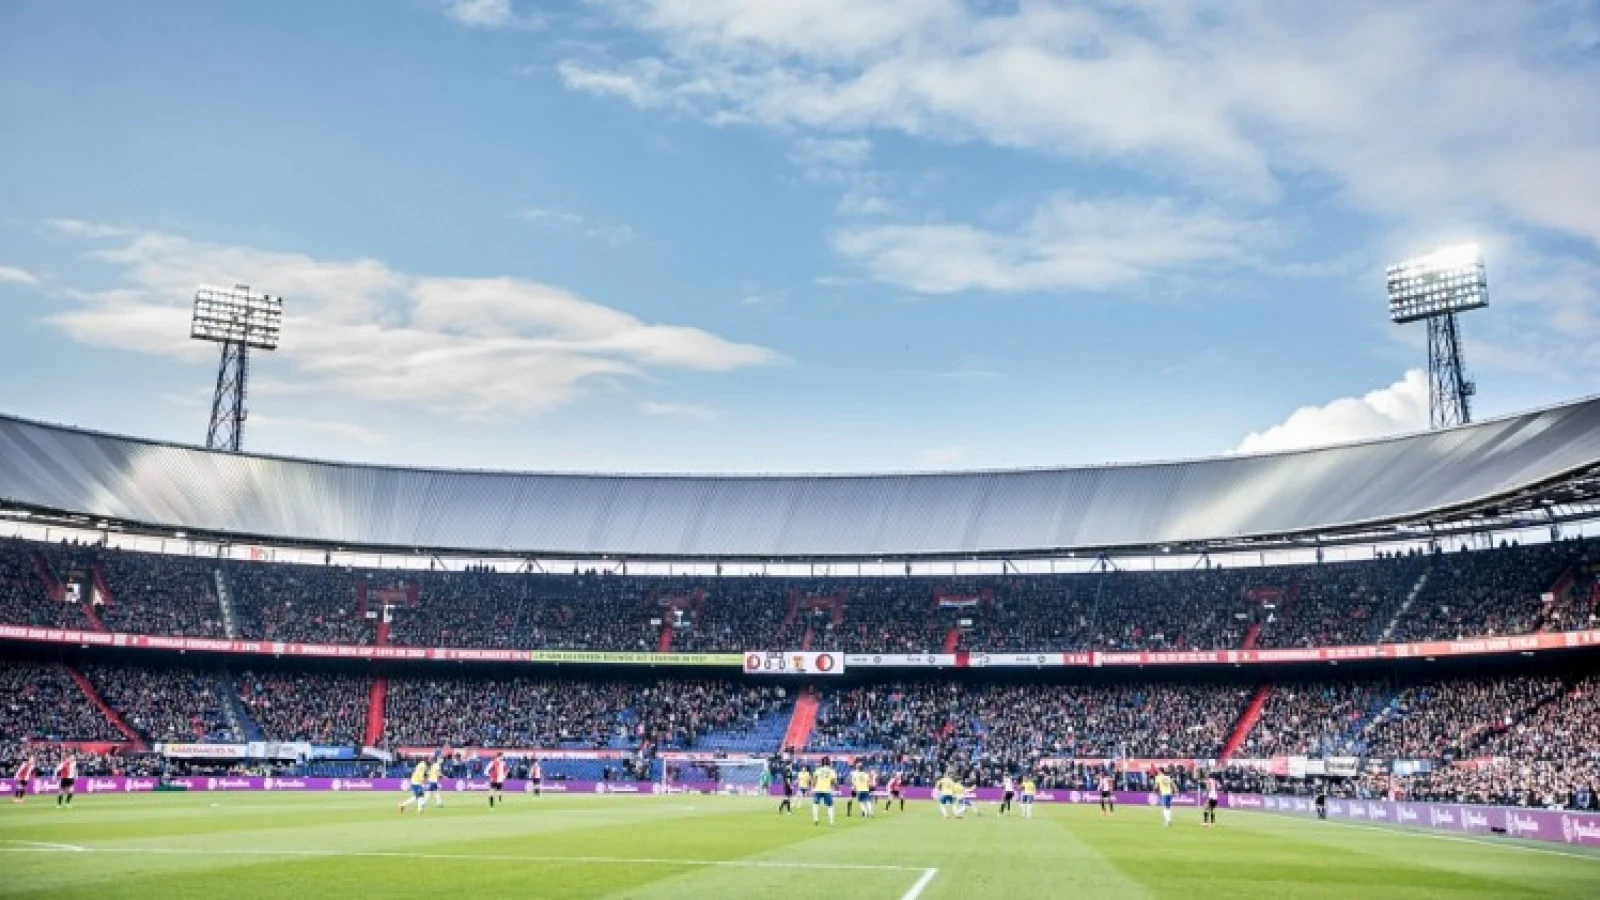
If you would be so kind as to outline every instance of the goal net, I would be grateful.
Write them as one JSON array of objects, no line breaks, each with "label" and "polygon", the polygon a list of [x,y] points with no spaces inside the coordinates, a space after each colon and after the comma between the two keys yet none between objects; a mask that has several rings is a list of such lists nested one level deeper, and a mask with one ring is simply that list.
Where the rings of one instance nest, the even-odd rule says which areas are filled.
[{"label": "goal net", "polygon": [[763,793],[763,777],[767,771],[767,761],[759,758],[737,758],[713,755],[676,754],[672,757],[661,760],[660,792],[665,794],[686,793],[747,795],[753,796]]}]

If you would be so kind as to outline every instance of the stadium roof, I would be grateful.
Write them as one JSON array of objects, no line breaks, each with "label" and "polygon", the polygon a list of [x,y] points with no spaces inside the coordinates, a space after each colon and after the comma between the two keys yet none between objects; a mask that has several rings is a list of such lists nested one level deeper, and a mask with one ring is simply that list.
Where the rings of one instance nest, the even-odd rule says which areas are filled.
[{"label": "stadium roof", "polygon": [[567,559],[844,560],[1017,557],[1067,554],[1244,549],[1374,540],[1593,516],[1600,496],[1600,397],[1447,430],[1310,450],[1150,464],[945,473],[837,475],[647,475],[526,473],[390,467],[219,452],[0,416],[0,505],[37,517],[215,539],[404,552],[475,553]]}]

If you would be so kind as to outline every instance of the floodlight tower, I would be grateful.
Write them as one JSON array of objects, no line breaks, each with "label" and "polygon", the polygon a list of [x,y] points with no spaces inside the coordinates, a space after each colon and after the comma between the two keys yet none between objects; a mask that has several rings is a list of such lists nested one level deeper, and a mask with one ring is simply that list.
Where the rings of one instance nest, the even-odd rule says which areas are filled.
[{"label": "floodlight tower", "polygon": [[221,344],[221,352],[206,442],[207,449],[241,450],[246,411],[245,404],[249,348],[272,351],[279,345],[283,298],[254,292],[246,284],[225,288],[203,285],[196,291],[190,338]]},{"label": "floodlight tower", "polygon": [[1438,249],[1427,255],[1389,266],[1386,275],[1389,309],[1393,323],[1427,322],[1430,428],[1442,428],[1471,422],[1470,401],[1476,389],[1464,370],[1457,314],[1489,305],[1484,261],[1477,246],[1467,245]]}]

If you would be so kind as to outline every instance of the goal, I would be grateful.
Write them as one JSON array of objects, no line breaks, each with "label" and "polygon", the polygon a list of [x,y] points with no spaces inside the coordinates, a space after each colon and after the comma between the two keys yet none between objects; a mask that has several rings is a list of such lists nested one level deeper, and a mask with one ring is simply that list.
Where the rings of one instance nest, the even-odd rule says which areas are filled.
[{"label": "goal", "polygon": [[762,784],[763,776],[768,771],[766,759],[751,757],[732,757],[709,754],[675,754],[671,757],[660,760],[659,792],[665,794],[695,793],[756,796],[763,792]]}]

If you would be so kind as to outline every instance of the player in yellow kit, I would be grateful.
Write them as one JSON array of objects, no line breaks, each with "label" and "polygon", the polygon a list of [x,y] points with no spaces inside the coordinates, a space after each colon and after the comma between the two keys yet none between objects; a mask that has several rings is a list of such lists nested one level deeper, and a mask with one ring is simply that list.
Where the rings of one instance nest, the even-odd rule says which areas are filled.
[{"label": "player in yellow kit", "polygon": [[1172,823],[1172,806],[1175,789],[1174,780],[1164,771],[1159,771],[1155,776],[1154,780],[1163,816],[1163,827],[1169,827]]},{"label": "player in yellow kit", "polygon": [[428,793],[434,805],[443,807],[443,800],[440,785],[442,778],[442,760],[440,754],[436,752],[429,766],[427,774],[427,787]]},{"label": "player in yellow kit", "polygon": [[813,777],[812,771],[808,768],[802,768],[798,774],[797,781],[799,792],[802,797],[809,797],[812,791]]},{"label": "player in yellow kit", "polygon": [[855,802],[859,804],[864,818],[871,818],[873,814],[872,777],[870,773],[860,768],[854,768],[849,775]]},{"label": "player in yellow kit", "polygon": [[835,824],[834,800],[833,795],[838,776],[836,770],[831,766],[829,758],[824,757],[813,774],[812,812],[814,825],[819,824],[819,807],[826,806],[830,826]]},{"label": "player in yellow kit", "polygon": [[407,805],[414,803],[419,814],[423,812],[426,804],[426,788],[428,769],[428,760],[419,760],[416,765],[409,779],[408,786],[412,797],[402,800],[399,806],[399,812],[403,813]]},{"label": "player in yellow kit", "polygon": [[941,818],[948,818],[951,812],[955,810],[956,799],[961,786],[948,774],[939,779],[935,787],[935,791]]},{"label": "player in yellow kit", "polygon": [[1035,802],[1037,798],[1037,784],[1032,775],[1024,775],[1021,781],[1021,806],[1023,818],[1029,819],[1033,817]]}]

